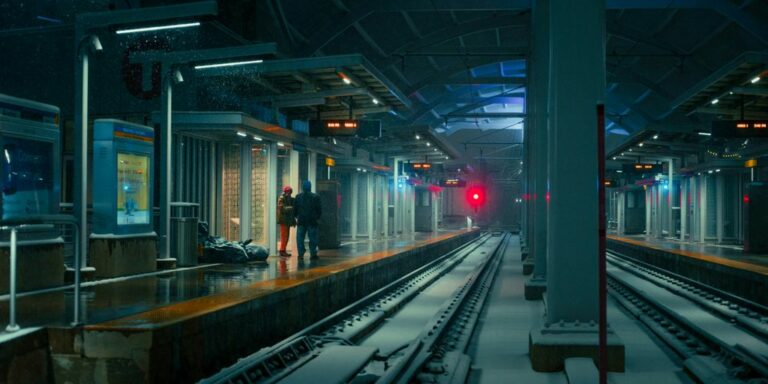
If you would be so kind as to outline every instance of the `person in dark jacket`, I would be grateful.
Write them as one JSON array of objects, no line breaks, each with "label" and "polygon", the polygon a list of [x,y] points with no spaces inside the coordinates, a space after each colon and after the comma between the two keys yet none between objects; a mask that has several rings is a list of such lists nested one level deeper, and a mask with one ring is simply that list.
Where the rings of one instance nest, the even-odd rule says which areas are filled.
[{"label": "person in dark jacket", "polygon": [[286,185],[283,189],[283,194],[279,197],[277,205],[277,221],[280,226],[280,237],[279,256],[290,256],[290,254],[286,252],[286,247],[289,240],[290,228],[291,227],[296,225],[296,220],[294,216],[294,199],[292,196],[292,188]]},{"label": "person in dark jacket", "polygon": [[305,255],[305,248],[304,243],[305,235],[309,236],[309,250],[311,258],[317,258],[318,246],[318,221],[321,215],[321,203],[319,195],[311,192],[311,181],[305,180],[302,185],[302,192],[296,196],[294,204],[294,214],[297,220],[297,239],[298,257],[301,258]]}]

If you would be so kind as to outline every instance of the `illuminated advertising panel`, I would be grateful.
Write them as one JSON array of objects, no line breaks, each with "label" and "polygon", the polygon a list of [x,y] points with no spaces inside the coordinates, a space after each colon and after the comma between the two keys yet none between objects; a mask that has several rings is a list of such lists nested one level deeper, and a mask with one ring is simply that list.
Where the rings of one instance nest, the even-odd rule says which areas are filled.
[{"label": "illuminated advertising panel", "polygon": [[149,156],[118,152],[117,157],[117,178],[118,182],[117,195],[117,225],[149,224],[150,220],[150,216],[151,212],[149,198],[149,167],[150,161]]}]

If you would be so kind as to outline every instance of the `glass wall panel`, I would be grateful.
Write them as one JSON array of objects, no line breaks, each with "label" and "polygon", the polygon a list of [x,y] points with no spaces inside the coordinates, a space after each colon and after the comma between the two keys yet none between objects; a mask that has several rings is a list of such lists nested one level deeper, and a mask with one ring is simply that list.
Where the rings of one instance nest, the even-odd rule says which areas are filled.
[{"label": "glass wall panel", "polygon": [[267,236],[269,215],[267,211],[268,203],[267,199],[268,195],[267,191],[268,153],[269,148],[267,144],[253,144],[252,149],[251,190],[251,237],[255,243],[265,245],[267,242]]},{"label": "glass wall panel", "polygon": [[339,208],[340,230],[342,235],[351,235],[351,198],[352,194],[351,177],[350,173],[346,172],[341,172],[337,175],[339,176],[341,198],[339,200],[340,205]]},{"label": "glass wall panel", "polygon": [[294,195],[299,194],[301,190],[300,186],[290,185],[290,149],[286,147],[278,147],[277,160],[277,196],[281,195],[284,186],[291,186],[294,192]]},{"label": "glass wall panel", "polygon": [[221,236],[230,241],[240,240],[240,179],[241,159],[240,144],[236,143],[223,143],[222,148],[222,188],[221,205],[222,209],[221,216]]}]

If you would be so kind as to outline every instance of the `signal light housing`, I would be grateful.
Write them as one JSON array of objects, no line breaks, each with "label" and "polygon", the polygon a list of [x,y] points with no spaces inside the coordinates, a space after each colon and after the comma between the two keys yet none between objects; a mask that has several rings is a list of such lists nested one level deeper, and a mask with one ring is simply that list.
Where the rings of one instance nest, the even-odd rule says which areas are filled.
[{"label": "signal light housing", "polygon": [[468,203],[476,212],[480,206],[484,205],[486,198],[485,188],[483,186],[475,185],[467,188],[466,193],[466,199]]}]

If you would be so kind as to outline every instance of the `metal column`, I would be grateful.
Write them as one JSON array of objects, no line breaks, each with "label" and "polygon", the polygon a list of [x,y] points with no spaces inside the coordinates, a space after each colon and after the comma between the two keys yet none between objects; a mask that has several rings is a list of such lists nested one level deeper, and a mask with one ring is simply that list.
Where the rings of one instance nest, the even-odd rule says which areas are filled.
[{"label": "metal column", "polygon": [[278,155],[277,157],[278,148],[276,142],[270,142],[268,148],[267,197],[267,202],[268,244],[270,244],[270,254],[276,255],[278,240],[277,219],[276,215],[277,211],[278,187],[277,182],[277,169]]},{"label": "metal column", "polygon": [[382,227],[383,237],[386,238],[389,236],[389,232],[388,228],[389,222],[389,201],[390,197],[389,180],[387,175],[381,176],[382,184],[382,205],[383,209],[382,216]]},{"label": "metal column", "polygon": [[171,169],[172,133],[172,80],[170,75],[163,75],[163,93],[161,96],[162,104],[161,108],[162,112],[162,118],[160,126],[161,143],[159,163],[160,173],[160,177],[159,200],[160,204],[159,219],[160,221],[158,227],[159,253],[158,258],[163,259],[171,257],[170,250],[170,208],[172,184]]},{"label": "metal column", "polygon": [[317,174],[317,152],[308,152],[308,179],[312,184],[313,188],[316,192]]},{"label": "metal column", "polygon": [[[88,47],[80,47],[80,41],[76,41],[76,51],[78,55],[78,59],[75,65],[76,69],[76,91],[74,124],[75,154],[74,158],[75,178],[73,202],[73,213],[77,217],[80,228],[79,239],[75,240],[80,242],[81,264],[85,268],[87,260],[89,231],[87,216],[88,194],[88,164],[89,160],[88,113],[89,64]],[[78,29],[76,36],[82,36]]]},{"label": "metal column", "polygon": [[351,193],[350,226],[350,232],[352,240],[355,240],[357,238],[358,228],[358,201],[359,185],[358,187],[359,179],[359,172],[353,172],[351,176]]},{"label": "metal column", "polygon": [[644,190],[645,206],[646,215],[645,224],[645,232],[646,236],[652,236],[651,215],[653,201],[652,198],[652,190],[646,189]]},{"label": "metal column", "polygon": [[375,229],[374,204],[375,196],[373,174],[372,172],[368,172],[366,178],[366,209],[367,215],[366,219],[368,240],[372,240],[376,237],[374,235]]},{"label": "metal column", "polygon": [[240,205],[240,239],[243,240],[251,238],[250,229],[251,231],[251,189],[252,157],[252,152],[250,142],[243,140],[240,146]]},{"label": "metal column", "polygon": [[676,225],[674,221],[674,190],[674,159],[670,159],[668,163],[669,164],[668,175],[668,188],[667,192],[668,212],[667,210],[668,218],[668,237],[673,238],[676,236]]},{"label": "metal column", "polygon": [[393,186],[392,190],[393,206],[393,236],[397,236],[399,232],[400,226],[400,220],[401,216],[399,210],[401,202],[400,195],[399,197],[400,192],[398,186],[399,182],[399,178],[398,174],[400,165],[398,158],[393,158]]},{"label": "metal column", "polygon": [[680,196],[680,235],[679,239],[684,242],[686,238],[686,233],[688,229],[688,191],[689,179],[681,179],[680,184],[681,195]]},{"label": "metal column", "polygon": [[724,238],[724,215],[725,205],[724,196],[725,186],[724,182],[725,182],[723,175],[719,173],[715,174],[716,190],[715,196],[716,200],[716,213],[715,217],[716,221],[716,231],[717,243],[722,243]]},{"label": "metal column", "polygon": [[705,175],[700,175],[699,192],[699,201],[700,223],[700,236],[699,241],[703,243],[705,241],[707,233],[707,223],[709,219],[709,215],[707,201],[708,196],[707,191],[707,187],[708,181]]},{"label": "metal column", "polygon": [[[549,173],[551,185],[550,214],[548,218],[547,307],[547,323],[578,321],[584,323],[598,320],[597,280],[598,230],[598,192],[596,186],[602,179],[597,173],[597,138],[594,132],[597,125],[596,105],[603,100],[605,93],[605,5],[603,1],[573,2],[569,0],[552,0],[550,8],[550,44],[549,111],[552,140]],[[580,166],[575,168],[570,166],[576,160]]]}]

